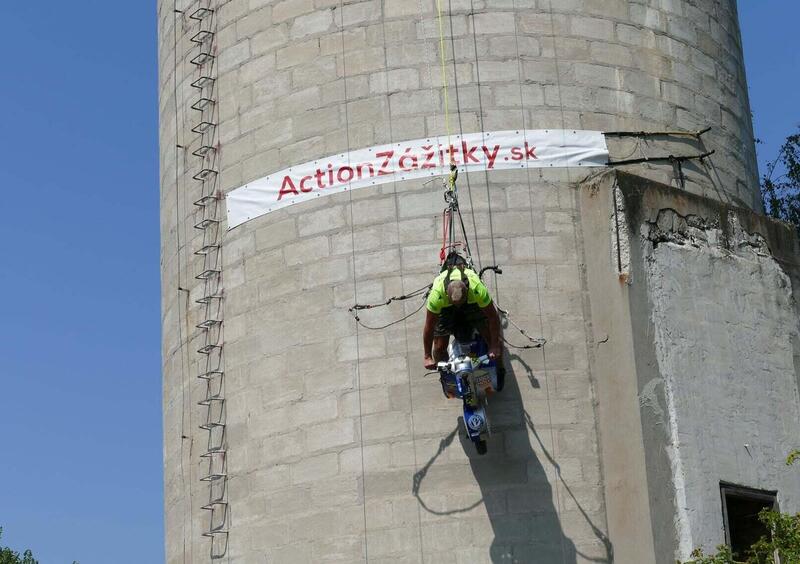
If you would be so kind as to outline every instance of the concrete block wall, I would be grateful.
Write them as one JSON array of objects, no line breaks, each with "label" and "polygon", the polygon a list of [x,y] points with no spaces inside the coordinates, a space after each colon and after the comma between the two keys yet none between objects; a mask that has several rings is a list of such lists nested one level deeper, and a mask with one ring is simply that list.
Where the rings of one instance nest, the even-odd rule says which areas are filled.
[{"label": "concrete block wall", "polygon": [[[489,283],[500,304],[511,309],[519,323],[549,340],[545,351],[512,352],[513,379],[492,407],[496,430],[488,457],[477,459],[455,432],[459,406],[442,398],[436,379],[422,377],[420,316],[381,332],[357,329],[346,309],[355,302],[373,302],[420,287],[435,275],[443,203],[437,185],[408,182],[327,197],[263,216],[226,234],[224,241],[226,404],[231,535],[226,554],[234,562],[349,562],[586,561],[609,556],[589,357],[595,344],[588,330],[581,236],[576,232],[578,171],[504,172],[464,175],[460,182],[468,230],[476,235],[474,251],[483,264],[502,263],[506,274]],[[619,130],[692,129],[714,124],[707,146],[718,150],[712,166],[688,170],[690,191],[757,206],[754,154],[734,2],[449,1],[445,25],[451,130],[467,132],[525,127]],[[444,99],[439,77],[438,28],[433,1],[232,0],[216,4],[220,189],[224,192],[284,167],[347,150],[445,132]],[[199,456],[204,435],[196,429],[200,421],[196,322],[199,263],[191,253],[199,247],[188,159],[175,145],[186,145],[192,96],[189,36],[194,24],[159,1],[166,519],[168,563],[208,557]],[[368,323],[383,324],[412,311],[408,303],[363,315]],[[666,151],[667,144],[639,147],[625,141],[611,147],[618,158],[635,150]],[[671,182],[673,168],[653,166],[639,172]]]},{"label": "concrete block wall", "polygon": [[[435,275],[441,194],[417,185],[389,194],[365,190],[351,204],[348,193],[278,212],[260,225],[253,221],[237,231],[236,246],[261,251],[226,260],[225,272],[244,271],[226,284],[226,360],[230,456],[231,556],[249,563],[264,555],[274,561],[359,561],[460,562],[507,558],[525,562],[535,554],[578,563],[578,552],[604,558],[604,511],[583,316],[577,242],[571,219],[575,213],[573,187],[536,178],[529,189],[524,173],[502,173],[503,178],[489,184],[495,230],[494,255],[507,272],[492,286],[502,305],[512,308],[518,321],[537,333],[542,327],[549,342],[545,353],[510,351],[515,378],[492,406],[494,429],[489,455],[481,459],[457,434],[459,406],[444,399],[436,377],[425,377],[421,361],[421,314],[382,332],[358,329],[345,309],[357,301],[380,301],[425,285]],[[478,245],[485,264],[491,264],[486,187],[481,178],[471,179],[472,193],[479,223]],[[419,306],[414,302],[362,314],[365,323],[380,326]],[[290,243],[271,238],[277,232],[295,234]],[[380,218],[380,210],[391,210],[395,219]],[[524,343],[522,336],[509,332],[511,342]],[[534,232],[538,262],[531,258]],[[265,537],[264,529],[284,532]]]}]

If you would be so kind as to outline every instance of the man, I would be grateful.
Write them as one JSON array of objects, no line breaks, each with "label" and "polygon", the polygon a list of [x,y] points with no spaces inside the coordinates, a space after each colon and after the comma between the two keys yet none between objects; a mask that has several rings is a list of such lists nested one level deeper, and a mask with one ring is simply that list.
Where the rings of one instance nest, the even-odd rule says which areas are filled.
[{"label": "man", "polygon": [[424,363],[426,369],[435,370],[437,362],[449,360],[447,349],[450,335],[471,332],[471,328],[476,328],[489,346],[489,358],[497,360],[498,374],[504,373],[502,358],[502,331],[498,314],[486,287],[474,271],[462,266],[448,268],[435,278],[427,300],[427,314],[423,331]]}]

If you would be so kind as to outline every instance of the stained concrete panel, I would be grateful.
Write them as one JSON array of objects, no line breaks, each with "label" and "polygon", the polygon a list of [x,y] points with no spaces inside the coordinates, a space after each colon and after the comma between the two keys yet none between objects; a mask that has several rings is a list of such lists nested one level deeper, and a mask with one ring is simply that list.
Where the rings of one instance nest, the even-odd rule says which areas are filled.
[{"label": "stained concrete panel", "polygon": [[[798,315],[793,303],[791,281],[779,263],[763,249],[746,245],[729,250],[713,245],[664,242],[647,251],[647,284],[652,307],[651,314],[659,376],[644,384],[640,402],[667,434],[667,453],[672,469],[672,484],[676,497],[675,519],[678,537],[678,556],[686,559],[693,548],[712,549],[725,541],[719,486],[722,481],[758,489],[778,491],[779,506],[785,511],[796,512],[800,506],[800,484],[796,470],[783,463],[800,435],[800,407],[792,348],[798,337]],[[664,405],[656,398],[663,393]]]}]

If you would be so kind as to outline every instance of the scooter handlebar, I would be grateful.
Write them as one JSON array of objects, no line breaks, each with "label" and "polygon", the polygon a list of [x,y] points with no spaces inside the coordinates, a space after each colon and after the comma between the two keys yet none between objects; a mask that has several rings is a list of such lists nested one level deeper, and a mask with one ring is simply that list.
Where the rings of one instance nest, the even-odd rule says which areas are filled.
[{"label": "scooter handlebar", "polygon": [[[484,355],[472,361],[472,367],[478,367],[487,364],[491,361],[489,355]],[[442,361],[437,363],[437,369],[441,371],[442,370],[453,371],[455,362],[451,361]]]}]

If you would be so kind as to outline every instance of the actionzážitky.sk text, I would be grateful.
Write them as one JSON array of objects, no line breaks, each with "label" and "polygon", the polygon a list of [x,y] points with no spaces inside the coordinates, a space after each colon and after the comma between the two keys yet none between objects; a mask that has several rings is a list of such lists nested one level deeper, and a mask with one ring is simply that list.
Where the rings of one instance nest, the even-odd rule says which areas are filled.
[{"label": "actionz\u00e1\u017eitky.sk text", "polygon": [[501,146],[471,145],[462,141],[459,145],[439,146],[435,149],[433,145],[422,146],[416,151],[411,147],[401,150],[386,149],[375,153],[374,160],[340,166],[329,163],[323,168],[317,168],[315,173],[295,177],[286,174],[283,178],[277,200],[289,195],[297,195],[323,189],[341,187],[351,182],[373,177],[403,174],[408,172],[429,169],[444,168],[450,164],[470,166],[484,164],[486,169],[493,169],[498,159],[506,161],[517,161],[536,160],[535,147],[525,142],[523,147],[510,147],[507,154],[501,154]]}]

